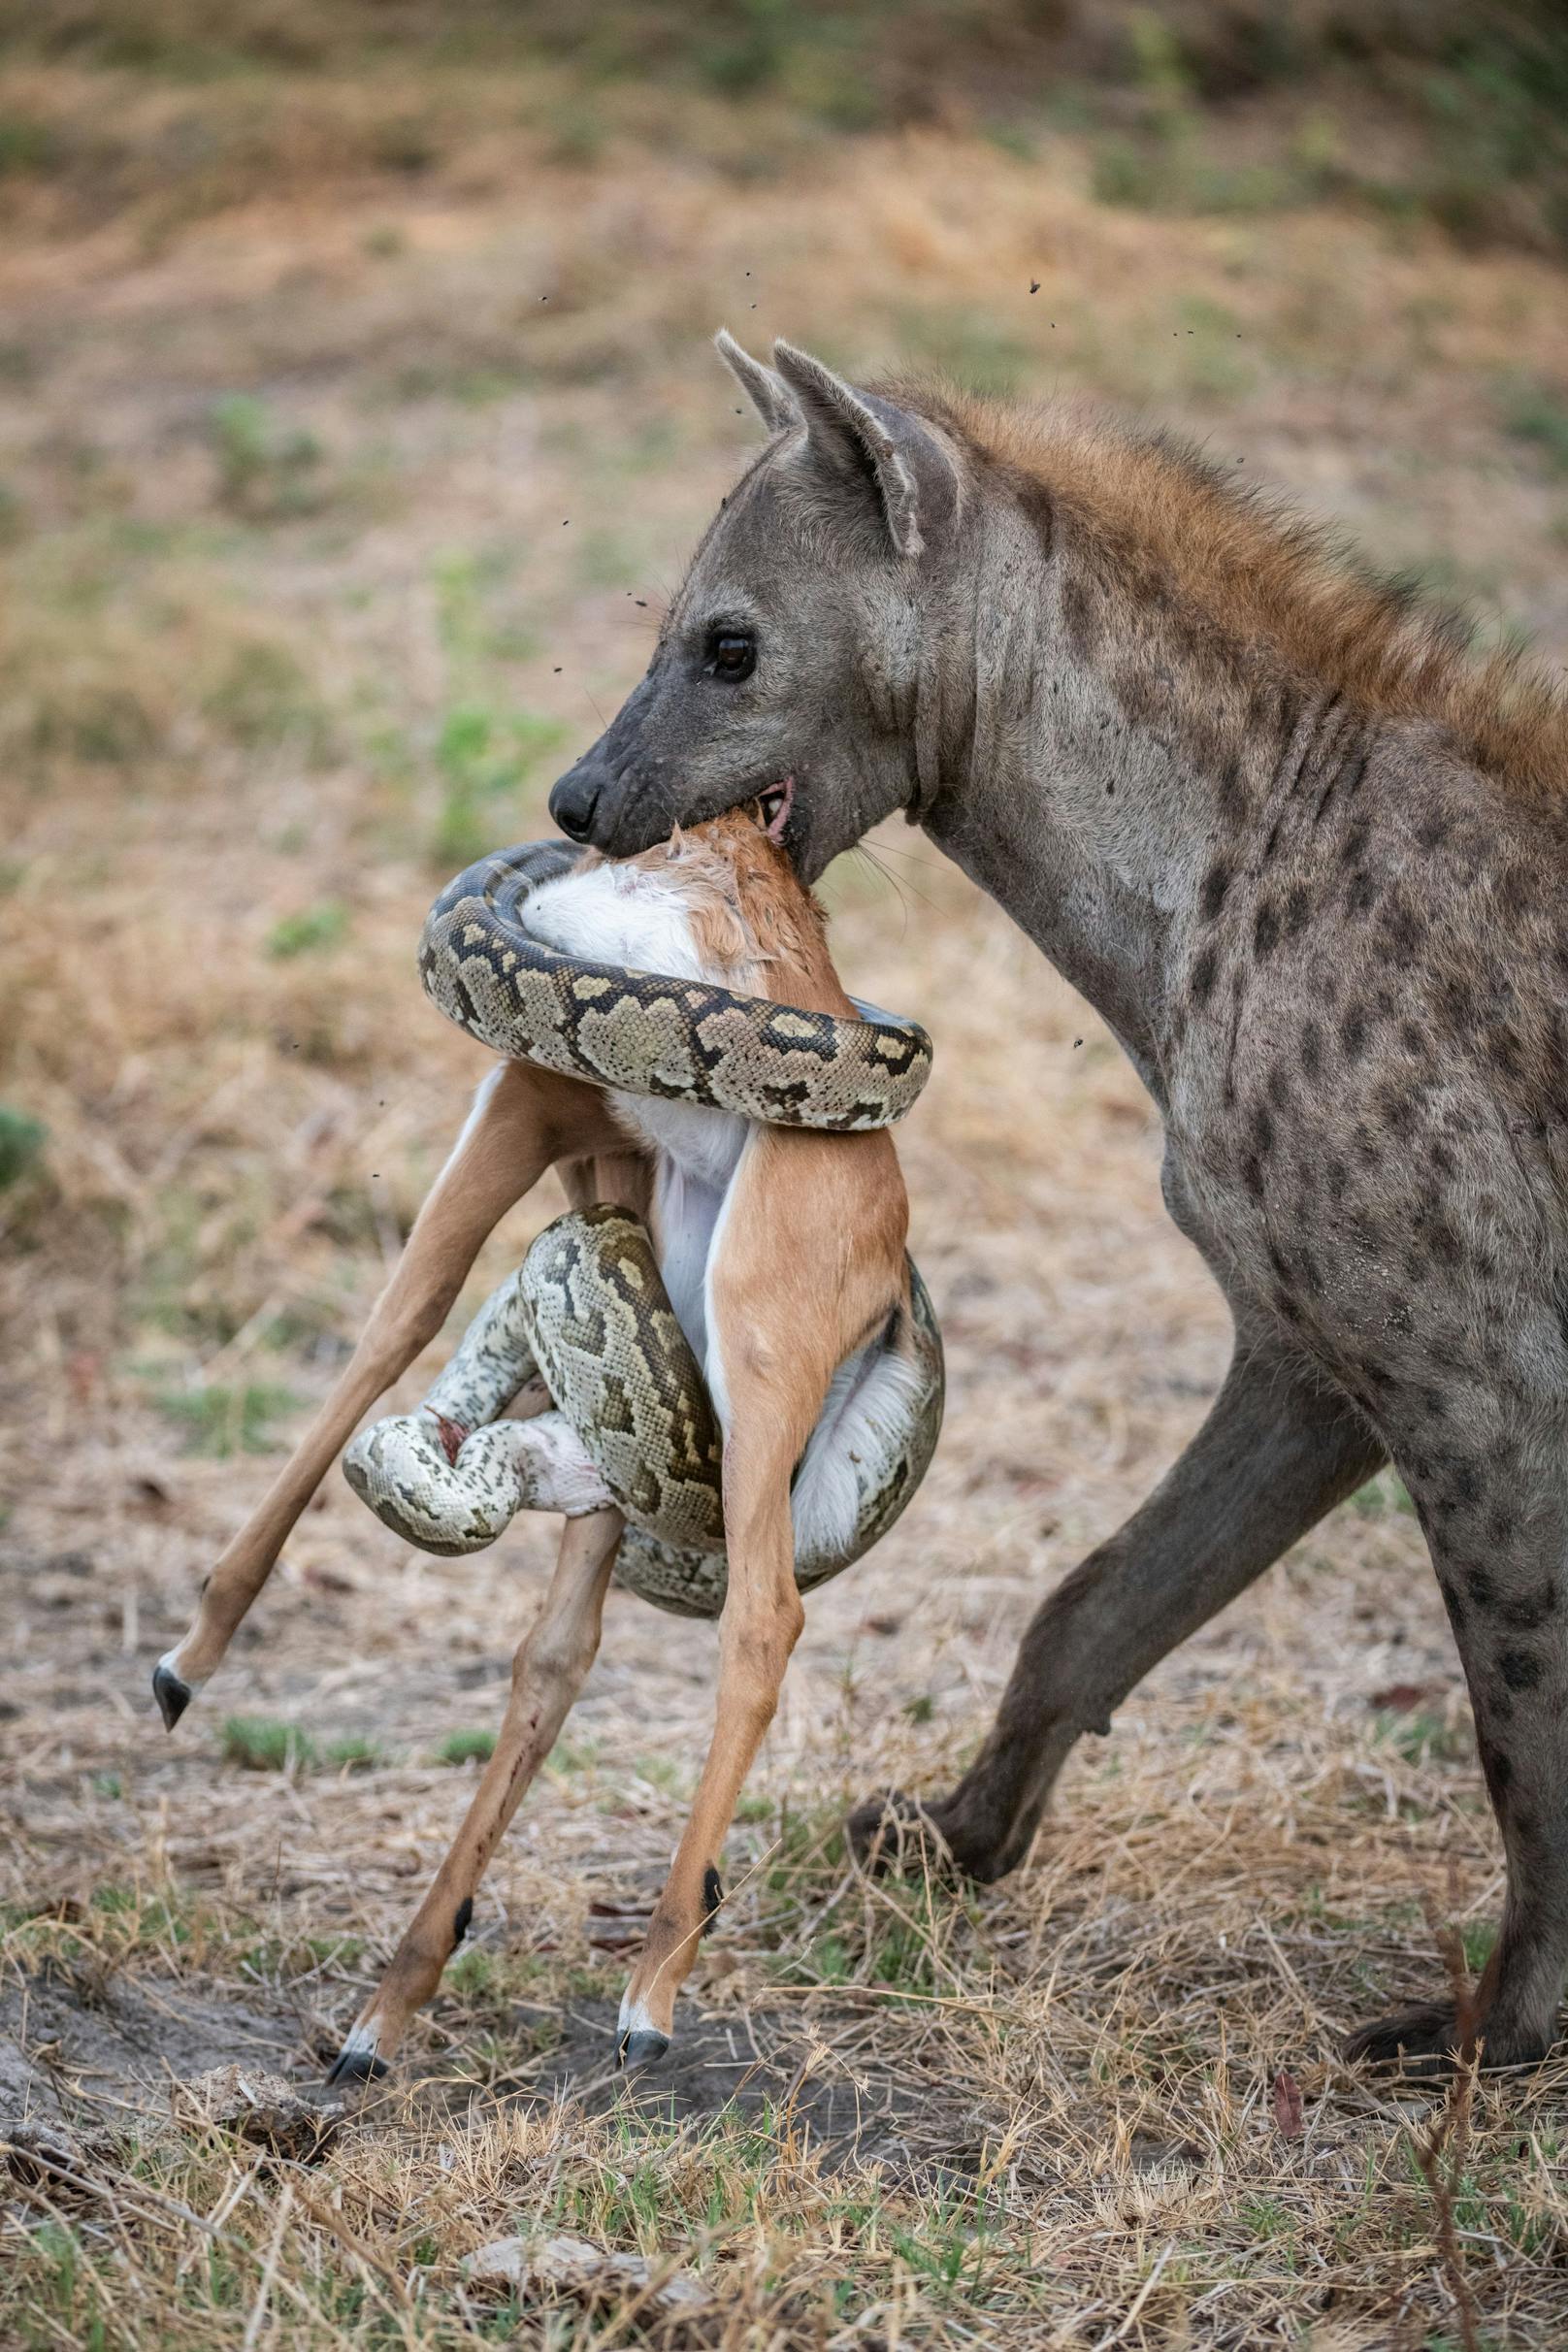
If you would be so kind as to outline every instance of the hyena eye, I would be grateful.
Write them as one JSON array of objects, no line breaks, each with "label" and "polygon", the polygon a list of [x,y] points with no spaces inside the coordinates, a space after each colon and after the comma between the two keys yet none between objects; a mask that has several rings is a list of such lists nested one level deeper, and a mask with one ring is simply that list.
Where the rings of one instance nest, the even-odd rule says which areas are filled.
[{"label": "hyena eye", "polygon": [[739,682],[750,675],[755,667],[756,639],[749,634],[735,631],[719,631],[710,637],[707,667],[709,673],[728,682]]}]

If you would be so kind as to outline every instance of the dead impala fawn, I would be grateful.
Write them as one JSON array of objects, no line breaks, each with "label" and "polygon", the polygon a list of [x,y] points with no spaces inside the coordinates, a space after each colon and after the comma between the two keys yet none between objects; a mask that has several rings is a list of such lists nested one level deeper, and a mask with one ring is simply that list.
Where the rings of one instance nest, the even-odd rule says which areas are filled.
[{"label": "dead impala fawn", "polygon": [[[692,1809],[622,2008],[620,2052],[633,2065],[660,2056],[671,2036],[673,2002],[721,1896],[716,1861],[802,1622],[797,1560],[852,1557],[866,1454],[903,1430],[917,1394],[939,1414],[941,1358],[904,1250],[908,1201],[889,1132],[831,1133],[750,1122],[728,1111],[616,1091],[510,1060],[487,1083],[352,1358],[278,1483],[215,1565],[189,1634],[160,1664],[154,1686],[170,1726],[218,1662],[305,1505],[368,1408],[434,1335],[497,1220],[554,1164],[575,1203],[615,1204],[645,1223],[670,1302],[704,1378],[722,1439],[722,1533],[728,1567],[714,1731]],[[734,992],[856,1022],[828,954],[823,917],[766,827],[780,821],[777,799],[611,867],[592,854],[528,899],[528,931],[550,948],[652,972],[718,981]],[[332,2071],[339,2080],[377,2074],[466,1932],[479,1880],[519,1801],[554,1742],[599,1647],[603,1605],[627,1521],[592,1460],[557,1426],[539,1451],[538,1505],[569,1512],[556,1569],[537,1620],[516,1653],[506,1722],[454,1844]],[[540,1422],[498,1422],[480,1434],[524,1452]],[[467,1431],[440,1423],[447,1459],[460,1469]],[[918,1442],[900,1459],[910,1492],[930,1454]]]}]

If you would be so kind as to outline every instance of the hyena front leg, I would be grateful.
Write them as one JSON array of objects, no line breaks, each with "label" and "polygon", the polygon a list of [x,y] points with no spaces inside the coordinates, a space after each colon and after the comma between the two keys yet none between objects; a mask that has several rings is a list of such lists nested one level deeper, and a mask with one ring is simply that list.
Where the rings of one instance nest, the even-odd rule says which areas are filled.
[{"label": "hyena front leg", "polygon": [[[1472,1702],[1480,1758],[1506,1852],[1507,1887],[1500,1933],[1477,1990],[1469,2035],[1488,2068],[1534,2064],[1556,2039],[1558,2007],[1568,1956],[1568,1471],[1560,1427],[1548,1426],[1525,1438],[1502,1429],[1480,1441],[1480,1414],[1435,1462],[1406,1468],[1453,1625]],[[1347,2042],[1347,2056],[1374,2062],[1416,2061],[1416,2072],[1441,2069],[1465,2038],[1452,1999],[1418,2004],[1360,2028]]]},{"label": "hyena front leg", "polygon": [[331,2081],[361,2080],[382,2073],[410,2017],[433,1994],[447,1961],[467,1932],[479,1880],[527,1788],[555,1741],[599,1649],[604,1604],[624,1523],[618,1512],[607,1508],[566,1522],[556,1567],[537,1620],[514,1656],[511,1691],[502,1731],[456,1837],[376,1992],[352,2027],[329,2074]]}]

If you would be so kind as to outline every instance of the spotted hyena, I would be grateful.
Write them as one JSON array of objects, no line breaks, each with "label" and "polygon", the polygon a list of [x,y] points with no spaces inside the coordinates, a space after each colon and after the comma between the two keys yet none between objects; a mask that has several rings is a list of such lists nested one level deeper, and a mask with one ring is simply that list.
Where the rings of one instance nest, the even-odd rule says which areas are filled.
[{"label": "spotted hyena", "polygon": [[[1459,1647],[1508,1864],[1508,1900],[1478,2009],[1489,2062],[1536,2060],[1553,2040],[1568,1931],[1568,719],[1556,691],[1501,662],[1472,662],[1461,633],[1359,571],[1310,530],[1179,446],[1067,408],[1019,408],[903,385],[860,391],[784,344],[768,371],[724,343],[769,434],[700,545],[641,685],[551,799],[564,831],[619,854],[761,793],[805,876],[898,807],[997,899],[1111,1024],[1163,1117],[1165,1202],[1223,1288],[1236,1328],[1232,1365],[1205,1422],[1151,1498],[1047,1598],[1027,1633],[996,1723],[971,1770],[940,1802],[877,1799],[853,1817],[866,1851],[894,1826],[929,1824],[961,1867],[989,1881],[1024,1857],[1061,1763],[1082,1730],[1100,1727],[1143,1674],[1389,1458],[1413,1494]],[[1365,2026],[1350,2046],[1367,2057],[1446,2052],[1455,2036],[1454,2008],[1437,2002]]]}]

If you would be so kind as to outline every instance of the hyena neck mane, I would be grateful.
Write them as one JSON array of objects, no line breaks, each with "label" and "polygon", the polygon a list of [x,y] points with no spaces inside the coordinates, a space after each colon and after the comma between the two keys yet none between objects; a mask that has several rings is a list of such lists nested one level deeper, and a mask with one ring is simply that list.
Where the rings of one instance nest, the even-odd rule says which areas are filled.
[{"label": "hyena neck mane", "polygon": [[1332,860],[1353,800],[1372,827],[1421,797],[1469,790],[1472,814],[1513,825],[1568,809],[1568,716],[1557,691],[1515,659],[1473,657],[1463,623],[1358,568],[1326,532],[1293,517],[1185,447],[1068,406],[1032,409],[898,386],[884,393],[946,436],[964,483],[963,519],[928,591],[918,724],[921,782],[908,812],[1001,903],[1107,1019],[1159,1098],[1177,996],[1184,1002],[1205,899],[1225,875],[1258,881],[1278,864]]},{"label": "hyena neck mane", "polygon": [[1474,625],[1461,609],[1436,604],[1409,579],[1379,575],[1330,528],[1309,521],[1246,480],[1243,466],[1209,457],[1172,434],[1138,432],[1091,408],[1065,402],[1037,407],[904,390],[898,396],[951,435],[979,466],[1011,489],[1062,554],[1071,626],[1088,640],[1097,622],[1118,634],[1177,629],[1188,667],[1208,685],[1256,687],[1261,680],[1336,697],[1370,720],[1442,728],[1464,759],[1518,790],[1560,795],[1568,778],[1568,705],[1558,685],[1506,648],[1477,656]]}]

